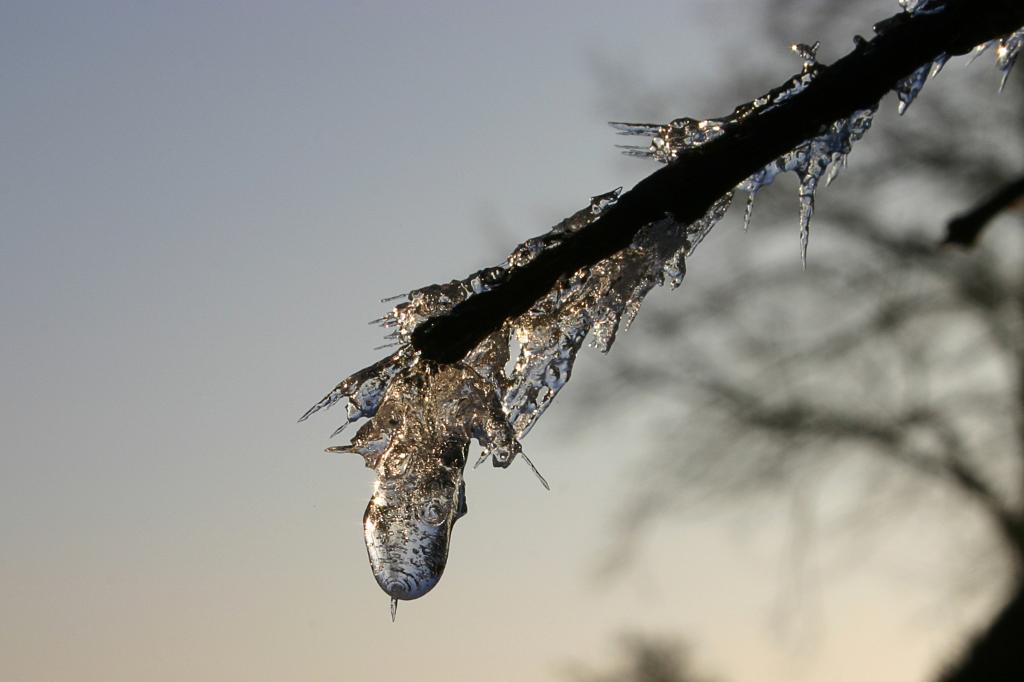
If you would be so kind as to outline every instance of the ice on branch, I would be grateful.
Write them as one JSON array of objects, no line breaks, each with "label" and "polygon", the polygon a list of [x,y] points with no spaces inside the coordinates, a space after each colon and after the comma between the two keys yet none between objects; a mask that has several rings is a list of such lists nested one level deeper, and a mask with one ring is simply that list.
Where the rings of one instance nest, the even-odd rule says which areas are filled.
[{"label": "ice on branch", "polygon": [[907,12],[911,14],[929,14],[941,11],[943,10],[944,0],[898,0],[899,5]]},{"label": "ice on branch", "polygon": [[819,68],[815,55],[820,43],[814,45],[794,44],[790,48],[803,59],[803,70],[780,87],[736,108],[729,116],[719,119],[698,120],[686,117],[678,118],[667,124],[614,122],[609,123],[621,135],[651,137],[651,141],[646,145],[617,145],[627,155],[654,159],[663,163],[673,162],[682,154],[705,144],[719,137],[728,129],[754,115],[761,114],[802,91],[811,83]]},{"label": "ice on branch", "polygon": [[628,248],[564,280],[523,314],[508,321],[457,364],[441,365],[419,357],[408,344],[414,328],[428,318],[451,310],[456,304],[505,280],[510,274],[594,220],[616,203],[622,188],[592,198],[589,205],[553,227],[549,232],[518,245],[501,265],[479,271],[464,279],[414,290],[379,321],[402,348],[376,364],[344,379],[303,416],[302,420],[345,399],[348,405],[344,425],[368,417],[349,444],[328,449],[332,452],[356,453],[377,473],[377,482],[364,519],[364,533],[372,569],[381,587],[395,599],[413,599],[429,591],[443,572],[452,525],[465,509],[465,488],[462,476],[471,439],[483,447],[477,465],[489,458],[495,467],[507,467],[521,452],[520,442],[570,378],[576,355],[588,335],[594,347],[607,352],[620,329],[632,322],[646,293],[663,282],[678,287],[685,272],[684,260],[730,206],[731,193],[719,200],[703,219],[685,227],[668,218],[647,225]]},{"label": "ice on branch", "polygon": [[[699,243],[727,208],[731,194],[720,200],[704,219],[684,227],[667,218],[644,227],[631,246],[592,267],[584,269],[565,279],[521,316],[508,320],[504,326],[477,346],[460,364],[478,374],[498,400],[517,439],[525,435],[569,378],[576,354],[589,334],[596,348],[607,352],[620,328],[631,323],[644,296],[654,287],[666,282],[677,287],[684,273],[683,257]],[[346,424],[364,417],[374,418],[384,398],[387,386],[401,373],[431,371],[431,365],[418,357],[409,344],[412,333],[425,320],[447,312],[473,294],[488,290],[534,259],[539,254],[560,244],[566,237],[588,225],[616,202],[622,188],[592,198],[590,204],[553,227],[549,232],[519,244],[501,265],[481,270],[464,279],[414,290],[377,322],[390,331],[388,336],[402,344],[398,352],[345,379],[305,414],[302,420],[347,398],[348,404]],[[507,466],[513,457],[493,459],[497,466]],[[515,346],[516,357],[509,356]]]},{"label": "ice on branch", "polygon": [[[823,177],[830,184],[846,161],[853,146],[869,129],[878,105],[855,112],[849,117],[836,121],[821,134],[804,142],[747,178],[737,187],[747,193],[744,228],[749,227],[755,195],[782,172],[793,172],[799,177],[799,228],[801,260],[805,265],[811,218],[814,210],[814,195]],[[666,163],[675,161],[688,152],[738,127],[748,118],[766,112],[802,91],[812,82],[821,68],[816,59],[819,42],[812,45],[795,44],[790,47],[803,61],[803,70],[781,87],[738,107],[728,117],[699,121],[688,118],[679,118],[666,125],[612,122],[611,126],[624,135],[645,135],[654,130],[654,137],[648,146],[625,146],[625,154],[647,157]],[[923,67],[926,76],[931,64]]]},{"label": "ice on branch", "polygon": [[[585,341],[606,353],[621,330],[630,326],[647,294],[659,285],[679,286],[686,272],[685,261],[729,208],[736,189],[747,193],[744,228],[749,224],[754,197],[780,173],[793,172],[799,180],[799,228],[801,260],[805,262],[816,189],[832,181],[857,142],[868,132],[878,107],[877,102],[825,126],[715,200],[701,219],[685,224],[664,212],[638,229],[631,243],[611,256],[562,277],[522,313],[507,319],[458,362],[443,364],[427,359],[412,346],[413,332],[425,322],[450,313],[458,304],[502,285],[544,253],[557,247],[614,208],[620,198],[621,188],[591,198],[590,203],[547,231],[516,246],[502,264],[480,270],[467,277],[411,291],[377,322],[398,349],[388,357],[344,379],[301,417],[301,421],[344,400],[347,412],[335,435],[350,423],[366,419],[349,444],[328,450],[356,454],[378,475],[364,518],[364,536],[372,570],[380,586],[395,600],[421,597],[437,583],[445,567],[453,524],[467,511],[463,475],[472,440],[482,448],[477,464],[490,459],[495,467],[508,467],[518,456],[532,468],[520,443],[571,377],[576,356]],[[725,117],[700,120],[681,116],[667,124],[611,123],[621,135],[650,137],[648,144],[625,146],[625,153],[675,165],[741,129],[748,120],[765,114],[810,87],[826,67],[817,62],[818,44],[791,46],[803,63],[800,72],[778,87],[738,107]],[[948,57],[923,64],[893,86],[902,114],[920,91],[930,72],[936,75]],[[993,44],[1004,82],[1022,48],[1023,29],[978,47],[975,56]],[[906,16],[942,11],[942,3],[931,0],[900,0],[906,13],[888,21],[909,21]]]},{"label": "ice on branch", "polygon": [[995,66],[1002,76],[999,89],[1003,90],[1014,65],[1024,43],[1024,27],[999,39],[987,41],[978,45],[972,50],[968,63],[972,62],[992,47],[995,46]]}]

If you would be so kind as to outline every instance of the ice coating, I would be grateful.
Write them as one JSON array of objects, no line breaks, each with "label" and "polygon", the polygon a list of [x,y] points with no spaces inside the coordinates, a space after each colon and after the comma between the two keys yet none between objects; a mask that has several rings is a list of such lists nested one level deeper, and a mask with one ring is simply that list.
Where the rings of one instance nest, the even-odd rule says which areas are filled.
[{"label": "ice coating", "polygon": [[403,348],[384,359],[342,380],[330,392],[303,414],[299,421],[304,421],[320,410],[329,408],[343,399],[347,400],[347,418],[331,436],[337,435],[349,424],[362,418],[374,416],[384,395],[385,390],[391,380],[413,357],[408,348]]},{"label": "ice coating", "polygon": [[[755,173],[737,186],[748,194],[744,216],[744,230],[749,227],[755,197],[759,190],[772,182],[777,175],[784,172],[794,172],[799,178],[799,234],[801,261],[805,266],[811,218],[813,214],[815,193],[823,177],[830,184],[844,164],[854,144],[869,130],[877,105],[835,122],[823,133],[804,142]],[[796,43],[790,48],[803,62],[801,73],[794,76],[783,86],[737,108],[726,118],[699,120],[681,117],[667,124],[612,122],[612,126],[622,135],[655,135],[648,146],[624,146],[625,154],[652,158],[664,163],[671,163],[687,152],[723,135],[749,117],[767,111],[806,88],[821,68],[816,58],[819,42],[812,45]],[[925,77],[931,67],[930,63],[922,67]],[[699,243],[703,233],[693,243]]]},{"label": "ice coating", "polygon": [[713,119],[702,120],[684,117],[675,119],[666,125],[638,123],[613,122],[609,124],[623,135],[631,135],[652,136],[651,142],[647,146],[619,145],[626,155],[654,158],[659,161],[667,163],[675,160],[681,151],[699,146],[721,135],[725,121]]},{"label": "ice coating", "polygon": [[[929,78],[935,78],[941,71],[949,59],[949,54],[943,53],[930,63],[921,65],[910,74],[896,83],[893,89],[898,98],[898,114],[903,115],[919,94]],[[1003,75],[1001,90],[1019,50],[1024,33],[1019,31],[999,40],[988,41],[977,46],[972,50],[968,61],[968,65],[993,45],[997,45],[996,58],[997,67]],[[944,7],[942,0],[900,0],[900,4],[910,15],[923,14],[930,14],[942,11]]]},{"label": "ice coating", "polygon": [[898,0],[898,2],[905,12],[912,14],[932,14],[943,10],[944,0]]},{"label": "ice coating", "polygon": [[[366,418],[350,443],[328,451],[358,453],[377,476],[364,518],[364,537],[372,570],[379,585],[392,599],[392,618],[398,600],[416,599],[435,587],[446,566],[453,525],[466,511],[464,470],[471,440],[481,444],[480,462],[490,459],[495,467],[507,467],[519,456],[533,468],[519,444],[570,378],[578,351],[586,340],[602,352],[610,349],[621,329],[629,328],[647,294],[658,285],[680,286],[686,271],[686,260],[730,207],[734,191],[719,197],[700,220],[684,225],[669,215],[643,226],[629,246],[599,262],[565,277],[521,315],[507,320],[456,364],[440,365],[422,359],[411,345],[412,332],[425,321],[448,312],[458,303],[503,283],[512,274],[598,218],[618,201],[621,187],[600,195],[546,232],[515,247],[504,262],[464,278],[411,291],[378,321],[399,348],[386,358],[342,380],[299,420],[346,400],[347,410],[342,426]],[[828,185],[844,165],[853,146],[870,128],[877,104],[837,121],[746,178],[735,188],[747,192],[744,228],[749,224],[755,196],[780,173],[794,172],[799,180],[799,225],[801,260],[805,261],[815,194],[823,178]],[[729,116],[709,119],[677,118],[667,124],[613,123],[619,134],[650,137],[648,145],[625,146],[625,153],[673,163],[806,89],[821,70],[815,45],[793,44],[803,69],[781,86],[735,109]],[[997,65],[1005,81],[1024,43],[1024,29],[976,47],[974,57],[994,45]],[[915,98],[929,74],[936,75],[948,58],[943,54],[894,86],[902,113]],[[911,14],[941,11],[939,3],[906,0],[900,4]]]},{"label": "ice coating", "polygon": [[651,158],[664,163],[670,163],[686,152],[717,138],[741,121],[769,110],[803,90],[810,84],[820,68],[815,56],[820,44],[816,42],[812,45],[795,44],[790,47],[803,61],[803,70],[784,84],[753,100],[739,106],[728,116],[723,118],[699,120],[687,117],[680,117],[667,124],[647,123],[610,122],[610,126],[617,130],[620,135],[652,137],[648,145],[617,145],[626,155]]}]

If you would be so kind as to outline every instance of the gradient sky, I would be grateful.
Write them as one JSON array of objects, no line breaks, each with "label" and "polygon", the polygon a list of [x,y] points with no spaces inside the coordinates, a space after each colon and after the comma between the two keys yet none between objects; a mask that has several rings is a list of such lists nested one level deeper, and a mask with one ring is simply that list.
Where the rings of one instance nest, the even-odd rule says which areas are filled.
[{"label": "gradient sky", "polygon": [[[624,630],[687,636],[700,666],[731,680],[921,680],[948,639],[929,611],[894,605],[918,576],[891,582],[852,577],[809,593],[795,621],[808,635],[779,634],[781,520],[766,517],[760,525],[713,518],[656,530],[643,561],[612,581],[595,579],[629,458],[643,438],[642,418],[588,424],[571,407],[572,385],[524,445],[554,488],[546,494],[523,466],[468,474],[469,515],[458,523],[446,576],[430,596],[401,606],[396,625],[368,569],[359,525],[373,475],[356,459],[321,455],[338,414],[296,425],[295,419],[341,377],[379,358],[380,330],[364,323],[383,313],[378,299],[498,262],[516,241],[541,232],[597,194],[640,179],[651,167],[617,158],[606,119],[709,112],[696,92],[743,70],[731,55],[758,31],[741,0],[635,3],[5,2],[0,10],[0,208],[0,285],[3,442],[0,465],[0,678],[13,681],[446,679],[555,680],[571,661],[603,662]],[[653,111],[633,94],[656,91],[672,110]],[[866,11],[862,31],[884,13]],[[579,371],[602,359],[589,352]],[[960,628],[960,615],[940,614]]]}]

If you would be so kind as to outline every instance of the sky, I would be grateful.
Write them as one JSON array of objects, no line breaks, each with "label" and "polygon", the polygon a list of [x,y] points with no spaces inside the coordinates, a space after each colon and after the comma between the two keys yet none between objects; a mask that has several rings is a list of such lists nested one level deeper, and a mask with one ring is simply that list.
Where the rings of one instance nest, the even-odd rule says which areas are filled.
[{"label": "sky", "polygon": [[[923,680],[966,617],[923,599],[901,605],[920,575],[884,581],[849,574],[836,585],[798,590],[806,604],[789,606],[780,551],[782,520],[705,519],[652,531],[643,557],[612,579],[596,570],[612,546],[614,508],[623,501],[630,454],[644,440],[644,419],[594,420],[574,409],[571,385],[524,444],[553,487],[546,493],[523,466],[472,471],[468,477],[469,514],[457,524],[445,578],[428,597],[401,605],[395,625],[368,568],[359,525],[373,476],[358,459],[322,454],[339,417],[331,412],[300,425],[295,419],[342,377],[379,359],[380,330],[365,323],[385,311],[380,299],[498,262],[517,241],[543,231],[597,194],[639,180],[651,167],[616,156],[607,120],[708,112],[700,92],[743,71],[736,54],[759,28],[749,2],[436,2],[5,2],[0,9],[0,286],[3,441],[0,455],[0,677],[6,680],[339,680],[343,679],[558,680],[575,661],[602,666],[621,632],[663,633],[688,639],[698,665],[729,680]],[[578,371],[602,360],[589,352]],[[659,104],[633,99],[648,90]]]}]

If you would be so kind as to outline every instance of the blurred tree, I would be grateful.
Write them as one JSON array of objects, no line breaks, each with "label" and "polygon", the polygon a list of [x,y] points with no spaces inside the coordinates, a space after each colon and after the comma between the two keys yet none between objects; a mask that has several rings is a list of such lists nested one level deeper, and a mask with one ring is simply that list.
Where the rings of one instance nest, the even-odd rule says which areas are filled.
[{"label": "blurred tree", "polygon": [[[958,559],[972,564],[992,584],[1006,586],[1006,603],[943,680],[1024,680],[1024,345],[1024,243],[1019,202],[1024,171],[1024,83],[1019,72],[1002,97],[994,96],[995,78],[948,73],[940,77],[954,82],[929,87],[899,126],[882,118],[850,159],[856,168],[820,197],[809,266],[804,273],[795,262],[795,200],[779,187],[760,194],[752,232],[741,245],[735,236],[713,272],[696,261],[684,295],[645,312],[637,326],[650,342],[625,344],[613,355],[619,382],[654,402],[677,401],[689,417],[664,424],[624,523],[623,542],[634,542],[637,522],[674,512],[704,492],[727,500],[779,491],[795,483],[845,489],[847,503],[832,499],[824,514],[865,526],[879,525],[927,500],[937,503],[932,522],[941,529],[949,504],[984,521],[990,533],[988,551],[973,546]],[[850,34],[840,21],[851,4],[833,1],[827,11],[806,0],[774,0],[768,16],[798,19],[767,24],[773,45],[789,30],[835,45]],[[943,242],[970,245],[991,220],[988,230],[968,252],[943,246]]]},{"label": "blurred tree", "polygon": [[575,666],[569,673],[569,678],[575,682],[713,682],[713,679],[695,673],[689,660],[686,645],[676,640],[640,635],[624,636],[619,642],[621,655],[617,665],[607,672],[598,672],[582,666]]}]

